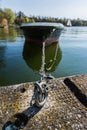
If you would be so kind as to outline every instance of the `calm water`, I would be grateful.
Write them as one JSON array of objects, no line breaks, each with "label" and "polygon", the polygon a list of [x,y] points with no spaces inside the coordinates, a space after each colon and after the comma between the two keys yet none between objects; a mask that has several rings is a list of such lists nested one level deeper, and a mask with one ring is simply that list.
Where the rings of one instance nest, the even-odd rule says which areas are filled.
[{"label": "calm water", "polygon": [[[42,60],[41,62],[42,56],[42,48],[40,47],[34,46],[28,43],[25,43],[25,39],[24,39],[22,31],[18,29],[0,29],[0,86],[2,86],[20,83],[26,82],[35,81],[40,79],[39,73],[39,69],[40,71]],[[83,74],[87,73],[87,27],[68,27],[70,28],[65,28],[65,30],[63,31],[59,41],[59,43],[56,43],[48,47],[46,47],[46,72],[52,73],[51,74],[56,77],[60,77],[72,75]]]}]

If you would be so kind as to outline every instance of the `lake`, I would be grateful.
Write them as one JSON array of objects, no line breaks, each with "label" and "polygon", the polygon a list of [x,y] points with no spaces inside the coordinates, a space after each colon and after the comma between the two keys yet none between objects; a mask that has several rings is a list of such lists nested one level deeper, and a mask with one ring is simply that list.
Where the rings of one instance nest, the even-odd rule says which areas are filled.
[{"label": "lake", "polygon": [[[39,72],[41,68],[42,58],[42,48],[25,42],[25,38],[24,38],[22,30],[13,28],[7,29],[2,29],[1,27],[0,32],[0,86],[4,86],[9,85],[35,81],[40,79],[40,77]],[[87,27],[65,27],[65,28],[60,37],[59,42],[51,45],[45,48],[45,52],[46,70],[47,73],[51,73],[54,77],[58,78],[59,77],[72,76],[70,75],[86,74],[87,72]]]}]

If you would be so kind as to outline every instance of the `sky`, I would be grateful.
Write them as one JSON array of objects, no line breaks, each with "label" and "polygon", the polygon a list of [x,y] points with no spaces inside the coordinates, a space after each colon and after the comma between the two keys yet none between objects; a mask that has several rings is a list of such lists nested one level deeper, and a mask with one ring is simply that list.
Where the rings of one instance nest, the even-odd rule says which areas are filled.
[{"label": "sky", "polygon": [[87,20],[87,0],[0,0],[0,8],[4,9],[5,8],[9,8],[13,11],[17,13],[19,11],[25,12],[23,13],[28,16],[32,15],[37,16],[44,16],[48,17],[63,18],[77,19],[78,18]]}]

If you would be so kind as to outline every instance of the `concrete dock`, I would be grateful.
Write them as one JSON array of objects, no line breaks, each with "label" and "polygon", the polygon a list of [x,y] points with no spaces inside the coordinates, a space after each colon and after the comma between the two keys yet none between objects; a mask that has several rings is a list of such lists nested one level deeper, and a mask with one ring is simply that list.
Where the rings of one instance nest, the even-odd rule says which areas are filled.
[{"label": "concrete dock", "polygon": [[23,130],[87,130],[87,76],[85,73],[84,75],[80,75],[54,79],[52,79],[48,81],[48,85],[50,85],[49,89],[48,96],[47,100],[45,104],[42,108],[38,108],[35,106],[33,104],[34,87],[34,83],[25,83],[17,85],[2,87],[0,87],[0,130],[4,130],[5,126],[9,123],[17,124],[18,122],[21,127],[20,129]]}]

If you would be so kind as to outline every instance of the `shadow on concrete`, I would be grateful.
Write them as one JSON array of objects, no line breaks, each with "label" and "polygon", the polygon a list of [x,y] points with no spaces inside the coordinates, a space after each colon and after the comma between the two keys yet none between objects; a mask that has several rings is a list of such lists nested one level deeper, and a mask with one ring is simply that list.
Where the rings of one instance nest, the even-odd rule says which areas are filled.
[{"label": "shadow on concrete", "polygon": [[35,91],[34,92],[34,96],[33,94],[32,99],[30,103],[30,107],[22,112],[23,113],[18,113],[13,116],[15,120],[13,121],[15,122],[9,121],[7,121],[4,125],[2,129],[3,130],[19,130],[25,127],[30,119],[33,117],[35,116],[33,115],[35,115],[41,110],[41,106],[40,108],[36,106],[36,105],[32,103],[34,99]]},{"label": "shadow on concrete", "polygon": [[64,84],[65,82],[66,86],[68,86],[68,87],[76,97],[86,108],[87,106],[87,96],[84,94],[82,92],[69,78],[66,78],[64,81]]}]

